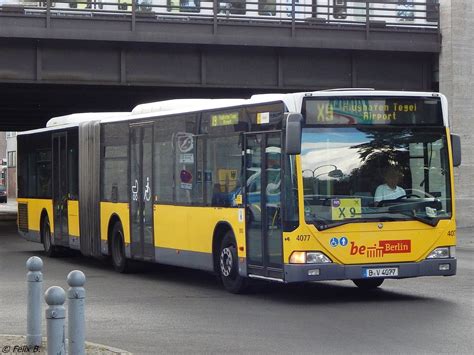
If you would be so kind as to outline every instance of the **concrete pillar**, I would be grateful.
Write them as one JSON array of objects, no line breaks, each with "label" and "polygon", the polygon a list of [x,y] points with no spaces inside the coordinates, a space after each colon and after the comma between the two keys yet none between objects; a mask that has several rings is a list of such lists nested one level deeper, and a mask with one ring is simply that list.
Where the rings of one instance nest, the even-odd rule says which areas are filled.
[{"label": "concrete pillar", "polygon": [[474,209],[474,127],[472,123],[474,117],[474,4],[473,0],[440,0],[442,41],[442,51],[440,56],[439,67],[440,91],[448,97],[449,103],[449,113],[452,131],[460,135],[462,140],[462,166],[455,169],[455,184],[457,201],[456,206],[458,227],[467,227],[474,226],[474,219],[471,214]]},{"label": "concrete pillar", "polygon": [[78,270],[74,270],[69,273],[67,277],[67,282],[70,287],[67,293],[68,303],[68,350],[69,354],[80,355],[85,355],[85,291],[84,286],[86,279],[84,273]]},{"label": "concrete pillar", "polygon": [[27,275],[27,299],[28,297],[27,306],[27,329],[26,344],[29,346],[40,346],[42,342],[42,332],[41,328],[42,310],[43,279],[42,271],[43,263],[40,257],[34,256],[27,260],[26,264],[28,272]]},{"label": "concrete pillar", "polygon": [[45,300],[48,305],[46,312],[47,334],[47,353],[57,355],[65,355],[66,351],[65,340],[66,342],[65,327],[66,310],[64,304],[66,297],[65,291],[61,287],[55,286],[51,286],[45,293]]}]

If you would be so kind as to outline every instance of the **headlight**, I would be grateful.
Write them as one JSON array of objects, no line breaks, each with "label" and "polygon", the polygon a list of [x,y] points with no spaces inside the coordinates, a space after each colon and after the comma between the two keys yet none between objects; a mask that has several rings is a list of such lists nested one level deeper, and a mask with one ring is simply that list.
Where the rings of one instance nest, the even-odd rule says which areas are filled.
[{"label": "headlight", "polygon": [[440,259],[449,258],[450,256],[450,247],[441,247],[434,249],[427,257],[427,259]]},{"label": "headlight", "polygon": [[308,252],[296,251],[291,254],[290,259],[290,263],[295,264],[315,264],[328,263],[332,263],[332,260],[325,255],[324,253],[320,252]]},{"label": "headlight", "polygon": [[331,263],[332,261],[326,255],[321,252],[308,252],[306,255],[306,263],[316,264],[317,263]]},{"label": "headlight", "polygon": [[306,263],[306,253],[304,252],[293,252],[290,257],[290,263],[297,264],[302,264]]}]

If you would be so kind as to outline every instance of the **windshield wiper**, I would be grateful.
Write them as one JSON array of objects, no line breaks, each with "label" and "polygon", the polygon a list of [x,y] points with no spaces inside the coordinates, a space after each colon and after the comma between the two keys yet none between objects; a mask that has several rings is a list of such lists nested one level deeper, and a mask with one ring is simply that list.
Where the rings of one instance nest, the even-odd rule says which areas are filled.
[{"label": "windshield wiper", "polygon": [[[386,213],[391,214],[399,214],[404,215],[431,226],[435,226],[438,224],[440,217],[423,217],[415,214],[413,210],[409,210],[398,208],[398,206],[393,206],[383,211],[364,212],[363,215],[372,214],[382,214],[382,215]],[[396,221],[400,219],[389,217],[381,217],[376,220],[381,221]]]},{"label": "windshield wiper", "polygon": [[351,223],[366,222],[387,222],[400,221],[400,219],[387,215],[384,216],[383,214],[400,214],[429,225],[432,226],[436,226],[439,221],[439,217],[434,218],[428,217],[422,217],[415,214],[411,211],[389,210],[391,209],[382,212],[378,212],[364,213],[361,215],[368,214],[381,214],[380,218],[365,218],[347,219],[339,221],[334,222],[330,220],[320,217],[313,216],[313,223],[319,231],[327,230],[328,229]]},{"label": "windshield wiper", "polygon": [[315,225],[318,230],[320,231],[325,230],[349,223],[351,223],[354,221],[348,220],[343,220],[335,222],[326,219],[321,217],[317,217],[315,216],[312,221]]},{"label": "windshield wiper", "polygon": [[398,213],[412,218],[423,223],[427,224],[431,226],[435,226],[437,225],[439,221],[439,217],[423,217],[416,215],[414,211],[392,210],[389,208],[388,212],[391,213]]}]

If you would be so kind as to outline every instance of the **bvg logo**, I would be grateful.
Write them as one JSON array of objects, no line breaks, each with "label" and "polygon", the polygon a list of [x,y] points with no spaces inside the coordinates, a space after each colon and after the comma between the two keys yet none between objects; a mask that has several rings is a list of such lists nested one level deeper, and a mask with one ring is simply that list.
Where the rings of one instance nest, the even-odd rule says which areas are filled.
[{"label": "bvg logo", "polygon": [[369,258],[377,258],[382,257],[386,254],[401,253],[411,253],[411,240],[395,240],[387,241],[381,240],[378,245],[368,246],[363,245],[361,246],[356,245],[355,242],[351,242],[350,255],[365,255]]}]

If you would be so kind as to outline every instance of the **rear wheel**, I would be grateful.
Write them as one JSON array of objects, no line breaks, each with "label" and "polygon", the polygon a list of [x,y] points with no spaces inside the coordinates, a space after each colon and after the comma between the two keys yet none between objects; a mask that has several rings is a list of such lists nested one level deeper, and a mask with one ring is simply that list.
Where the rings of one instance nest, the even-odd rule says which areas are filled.
[{"label": "rear wheel", "polygon": [[225,235],[222,241],[219,254],[219,274],[225,289],[232,293],[243,293],[247,288],[247,279],[239,275],[238,266],[238,259],[236,241],[232,231],[228,231]]},{"label": "rear wheel", "polygon": [[42,241],[45,254],[49,257],[54,257],[58,255],[58,249],[53,243],[53,236],[51,232],[50,224],[48,216],[45,216],[43,220],[42,229]]},{"label": "rear wheel", "polygon": [[357,287],[363,290],[372,290],[377,288],[383,283],[384,279],[382,278],[375,278],[373,279],[357,279],[353,280],[353,281]]},{"label": "rear wheel", "polygon": [[120,222],[116,222],[112,231],[111,241],[111,245],[112,263],[115,270],[121,273],[127,273],[129,270],[129,266],[125,254],[124,235],[122,226]]}]

